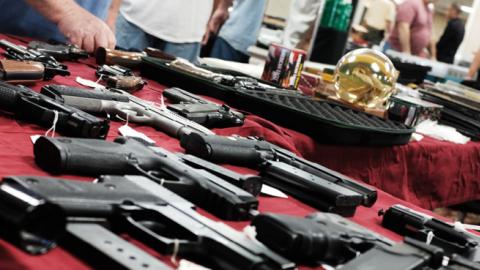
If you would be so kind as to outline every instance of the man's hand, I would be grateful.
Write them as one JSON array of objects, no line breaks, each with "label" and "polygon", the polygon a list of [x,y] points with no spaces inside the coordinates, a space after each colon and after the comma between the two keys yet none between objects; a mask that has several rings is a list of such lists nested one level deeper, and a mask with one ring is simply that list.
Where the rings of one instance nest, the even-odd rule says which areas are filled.
[{"label": "man's hand", "polygon": [[71,0],[26,0],[27,3],[39,11],[43,15],[58,26],[60,31],[68,38],[70,42],[80,47],[89,52],[92,52],[99,47],[114,48],[116,42],[114,34],[106,24],[106,23],[96,17],[78,5],[75,1]]},{"label": "man's hand", "polygon": [[57,24],[61,32],[68,38],[70,42],[89,52],[94,52],[99,47],[114,48],[116,42],[115,37],[112,31],[105,22],[97,18],[82,8],[78,8],[66,13],[63,17],[61,17]]},{"label": "man's hand", "polygon": [[205,34],[204,35],[202,40],[202,44],[205,45],[208,41],[210,37],[211,34],[217,34],[220,28],[225,22],[228,19],[229,15],[228,8],[231,6],[232,2],[231,0],[219,0],[215,5],[215,10],[214,10],[210,19],[207,25],[207,29]]}]

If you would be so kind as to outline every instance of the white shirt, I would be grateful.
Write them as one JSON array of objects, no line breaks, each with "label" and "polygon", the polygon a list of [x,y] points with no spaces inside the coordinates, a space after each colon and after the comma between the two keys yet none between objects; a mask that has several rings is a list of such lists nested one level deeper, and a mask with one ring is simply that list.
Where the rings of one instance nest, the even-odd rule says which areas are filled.
[{"label": "white shirt", "polygon": [[367,11],[365,15],[365,21],[367,25],[374,28],[378,30],[386,30],[386,21],[390,21],[392,24],[395,20],[395,16],[396,10],[395,4],[390,0],[371,0]]},{"label": "white shirt", "polygon": [[213,8],[213,0],[122,0],[120,11],[126,20],[134,24],[140,28],[145,32],[155,37],[169,42],[178,43],[183,43],[200,42],[206,31],[207,24]]}]

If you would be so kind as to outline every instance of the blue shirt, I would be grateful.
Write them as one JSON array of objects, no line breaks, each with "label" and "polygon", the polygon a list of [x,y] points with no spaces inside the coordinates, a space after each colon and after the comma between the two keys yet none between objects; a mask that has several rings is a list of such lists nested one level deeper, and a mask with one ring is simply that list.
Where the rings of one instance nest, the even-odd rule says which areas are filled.
[{"label": "blue shirt", "polygon": [[219,37],[223,39],[236,50],[248,55],[248,48],[256,43],[258,34],[262,23],[265,6],[265,0],[237,0],[229,17],[229,18],[222,27],[219,33]]},{"label": "blue shirt", "polygon": [[[28,5],[24,0],[0,0],[0,33],[14,34],[14,35],[31,37],[46,40],[66,41],[66,37],[59,31],[57,26],[40,14],[33,8]],[[75,0],[78,4],[96,16],[102,19],[106,18],[111,1],[112,0]]]}]

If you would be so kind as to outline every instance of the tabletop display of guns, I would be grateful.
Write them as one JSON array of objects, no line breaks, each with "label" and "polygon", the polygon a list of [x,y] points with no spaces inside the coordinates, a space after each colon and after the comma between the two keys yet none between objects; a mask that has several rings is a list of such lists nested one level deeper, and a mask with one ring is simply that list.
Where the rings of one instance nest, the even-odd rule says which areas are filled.
[{"label": "tabletop display of guns", "polygon": [[66,104],[90,113],[105,113],[118,118],[132,122],[148,125],[153,127],[171,136],[179,138],[183,135],[192,132],[198,132],[204,134],[214,134],[208,128],[182,117],[168,109],[143,100],[130,94],[125,91],[117,89],[97,90],[92,90],[59,85],[47,85],[42,88],[41,93]]},{"label": "tabletop display of guns", "polygon": [[430,216],[413,210],[407,207],[400,205],[395,205],[384,211],[378,213],[383,215],[382,226],[399,234],[413,238],[422,241],[426,241],[431,236],[431,244],[442,248],[447,253],[451,254],[455,253],[476,262],[480,262],[480,237],[472,233],[456,228],[455,226],[434,218]]},{"label": "tabletop display of guns", "polygon": [[[39,255],[47,253],[58,244],[79,258],[86,262],[95,269],[123,269],[128,270],[155,269],[164,270],[171,269],[151,255],[126,241],[99,224],[86,220],[68,221],[65,212],[60,206],[53,203],[23,184],[34,185],[42,178],[30,177],[6,177],[0,185],[0,236],[31,255]],[[62,198],[62,190],[55,186],[48,195],[57,198]]]},{"label": "tabletop display of guns", "polygon": [[20,45],[16,45],[6,40],[1,39],[0,42],[0,47],[6,50],[5,56],[10,59],[21,61],[32,61],[41,63],[44,67],[44,79],[49,80],[57,75],[64,76],[69,76],[70,74],[67,66],[60,63],[54,58],[51,56],[33,49],[30,49],[24,46]]},{"label": "tabletop display of guns", "polygon": [[177,88],[169,88],[164,90],[163,95],[169,99],[173,104],[168,105],[167,108],[188,119],[210,128],[219,127],[226,127],[243,126],[245,115],[232,109],[226,105],[220,105],[202,98],[187,91]]},{"label": "tabletop display of guns", "polygon": [[[90,219],[105,220],[111,230],[116,233],[126,233],[161,253],[194,261],[213,269],[252,270],[286,270],[295,268],[295,264],[284,258],[257,241],[251,239],[246,235],[220,222],[216,222],[194,211],[194,205],[165,188],[142,176],[103,176],[93,183],[90,182],[31,176],[29,177],[9,177],[0,184],[0,190],[6,191],[7,204],[0,207],[0,216],[5,220],[11,220],[12,215],[23,218],[24,222],[10,227],[9,234],[14,235],[24,244],[45,245],[49,248],[55,240],[58,231],[50,226],[51,220],[39,217],[34,210],[39,201],[47,202],[56,207],[60,207],[68,218],[77,220]],[[20,205],[13,214],[5,205]],[[101,234],[92,237],[102,238]],[[50,211],[51,216],[56,212]],[[7,226],[3,222],[0,226]]]},{"label": "tabletop display of guns", "polygon": [[264,182],[289,194],[322,211],[334,212],[346,216],[353,216],[357,206],[362,205],[368,207],[372,206],[377,198],[376,189],[360,183],[346,176],[315,163],[306,160],[282,148],[265,141],[254,138],[228,137],[191,133],[181,138],[181,145],[188,153],[216,163],[225,163],[260,168],[262,178]]},{"label": "tabletop display of guns", "polygon": [[73,61],[90,57],[87,52],[72,44],[63,43],[55,42],[49,42],[49,43],[41,41],[32,41],[28,43],[28,48],[48,55],[53,57],[59,61]]},{"label": "tabletop display of guns", "polygon": [[257,177],[246,177],[235,176],[228,178],[221,178],[222,170],[215,175],[204,169],[188,165],[181,157],[159,147],[150,147],[135,139],[119,138],[114,142],[98,140],[67,138],[54,138],[42,136],[34,144],[35,162],[44,170],[57,174],[75,174],[97,176],[105,174],[123,175],[128,174],[143,175],[166,187],[186,199],[191,201],[200,207],[225,220],[248,220],[258,207],[258,200],[250,193],[241,188],[247,188],[257,192],[261,183]]},{"label": "tabletop display of guns", "polygon": [[91,115],[71,106],[63,104],[48,97],[23,86],[15,86],[4,82],[0,82],[0,110],[13,114],[18,119],[34,123],[46,127],[53,127],[62,134],[76,137],[95,138],[104,139],[107,135],[109,128],[109,122]]},{"label": "tabletop display of guns", "polygon": [[124,90],[131,93],[142,89],[146,83],[141,77],[136,76],[130,69],[126,68],[116,65],[108,66],[110,65],[102,65],[97,68],[96,75],[100,78],[105,82],[107,87],[119,89]]}]

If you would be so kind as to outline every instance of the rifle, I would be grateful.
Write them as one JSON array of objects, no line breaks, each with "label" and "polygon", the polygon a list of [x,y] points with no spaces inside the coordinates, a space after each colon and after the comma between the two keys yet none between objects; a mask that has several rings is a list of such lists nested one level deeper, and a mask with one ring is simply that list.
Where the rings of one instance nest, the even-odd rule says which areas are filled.
[{"label": "rifle", "polygon": [[[100,140],[42,137],[38,138],[34,145],[35,162],[43,169],[54,174],[63,174],[67,173],[97,176],[104,174],[124,175],[129,174],[143,175],[166,187],[181,196],[223,219],[232,220],[242,220],[249,219],[251,214],[258,206],[258,200],[252,195],[238,186],[251,188],[256,191],[260,185],[258,177],[243,177],[222,179],[206,170],[196,168],[188,165],[178,156],[160,147],[149,147],[135,139],[118,138],[115,142]],[[254,185],[244,185],[247,181]]]},{"label": "rifle", "polygon": [[54,125],[57,130],[64,134],[76,137],[97,138],[103,139],[107,136],[109,128],[109,122],[106,120],[102,120],[73,107],[60,103],[48,97],[23,86],[15,86],[4,82],[0,82],[0,109],[13,114],[19,119],[27,121],[46,127],[50,127]]},{"label": "rifle", "polygon": [[149,102],[145,101],[119,89],[97,90],[91,90],[59,85],[48,85],[41,88],[41,93],[63,103],[91,113],[105,113],[121,119],[127,119],[131,122],[135,122],[149,125],[170,135],[178,138],[193,131],[205,134],[214,134],[210,130],[194,122],[184,118],[163,107],[156,106]]},{"label": "rifle", "polygon": [[[10,177],[7,182],[15,182],[24,189],[28,190],[29,194],[34,194],[61,207],[68,218],[83,219],[91,218],[105,219],[112,230],[117,233],[127,233],[163,254],[187,258],[215,269],[251,270],[262,269],[266,270],[289,269],[294,269],[295,265],[283,257],[272,251],[262,244],[249,238],[245,235],[220,222],[215,222],[197,213],[192,204],[165,188],[144,177],[138,176],[103,176],[93,183],[44,177]],[[50,227],[39,227],[44,231],[48,232]]]},{"label": "rifle", "polygon": [[84,59],[89,57],[89,55],[86,51],[81,49],[75,45],[71,44],[56,42],[32,41],[28,43],[28,48],[51,56],[60,61],[75,61],[80,59]]},{"label": "rifle", "polygon": [[[1,228],[0,233],[3,238],[24,251],[32,255],[40,255],[48,252],[59,244],[75,255],[83,260],[96,269],[107,267],[114,269],[145,269],[145,265],[161,270],[170,269],[147,253],[134,246],[100,225],[95,223],[75,221],[67,222],[66,214],[61,207],[29,189],[21,181],[25,181],[34,186],[38,178],[32,177],[6,177],[0,185],[0,214]],[[62,196],[59,192],[56,196]]]},{"label": "rifle", "polygon": [[102,65],[97,68],[96,75],[104,81],[109,88],[114,88],[124,90],[130,93],[139,90],[141,90],[146,83],[141,77],[135,76],[133,72],[129,69],[116,65],[111,66],[107,65]]},{"label": "rifle", "polygon": [[169,88],[164,90],[163,95],[169,99],[173,104],[168,105],[167,108],[188,119],[210,128],[217,127],[226,127],[241,126],[243,125],[245,116],[243,114],[233,110],[225,104],[221,105],[209,101],[179,88]]},{"label": "rifle", "polygon": [[413,210],[402,205],[396,204],[385,211],[381,210],[378,215],[383,215],[382,226],[401,235],[410,237],[422,241],[426,241],[431,234],[431,244],[443,248],[447,254],[457,254],[477,262],[480,262],[480,236],[475,235],[466,231],[455,228],[455,226],[434,218],[430,216]]},{"label": "rifle", "polygon": [[283,191],[323,211],[334,212],[346,216],[352,216],[359,204],[368,207],[373,205],[378,197],[375,189],[360,183],[346,176],[315,163],[301,158],[289,151],[257,138],[226,137],[193,133],[181,137],[181,145],[188,153],[216,163],[226,163],[260,168],[262,177],[266,183]]},{"label": "rifle", "polygon": [[69,76],[70,74],[67,66],[60,63],[54,58],[51,56],[33,49],[30,49],[20,45],[16,45],[6,40],[2,39],[0,42],[0,47],[6,50],[5,55],[7,58],[20,61],[29,61],[40,62],[44,67],[44,80],[49,80],[57,75],[64,76]]}]

